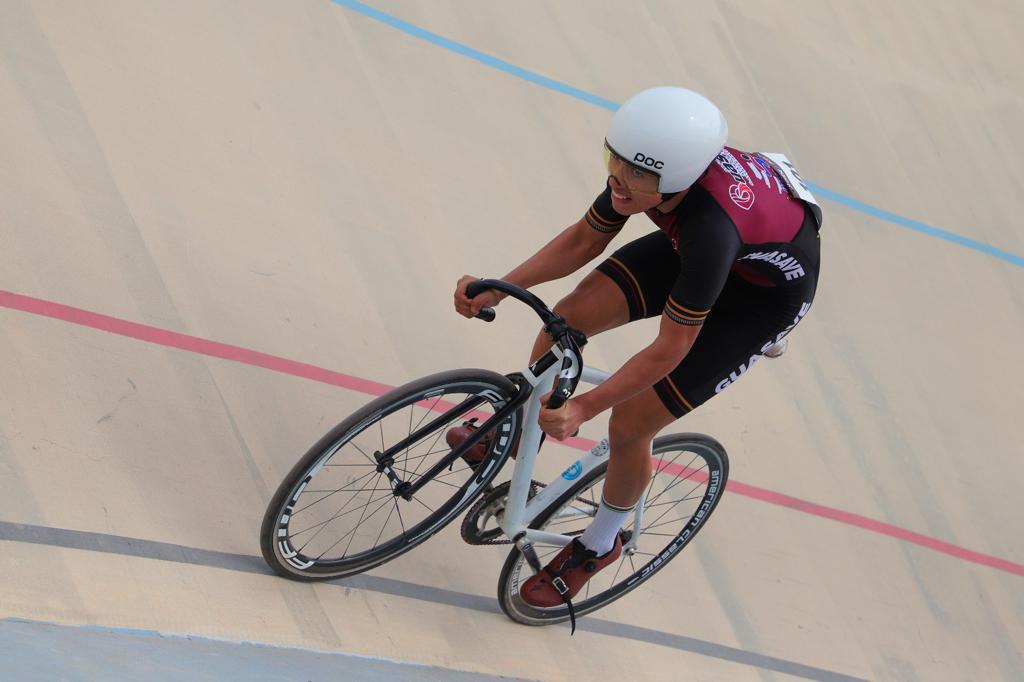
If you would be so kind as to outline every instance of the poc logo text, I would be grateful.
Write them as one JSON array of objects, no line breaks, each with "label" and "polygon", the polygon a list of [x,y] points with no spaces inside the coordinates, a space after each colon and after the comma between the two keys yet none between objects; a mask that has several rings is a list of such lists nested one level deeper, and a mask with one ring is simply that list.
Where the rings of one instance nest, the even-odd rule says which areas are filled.
[{"label": "poc logo text", "polygon": [[633,161],[655,169],[662,169],[664,165],[662,161],[655,160],[653,157],[649,157],[641,153],[637,153],[634,157]]}]

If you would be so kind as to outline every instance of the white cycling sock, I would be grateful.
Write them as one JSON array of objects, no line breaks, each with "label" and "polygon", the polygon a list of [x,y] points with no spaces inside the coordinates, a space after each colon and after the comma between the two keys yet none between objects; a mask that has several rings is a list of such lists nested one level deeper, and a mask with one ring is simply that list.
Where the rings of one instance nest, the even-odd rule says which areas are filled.
[{"label": "white cycling sock", "polygon": [[594,551],[600,556],[608,553],[615,546],[615,539],[621,527],[632,515],[635,505],[625,508],[609,504],[603,496],[596,515],[592,522],[580,537],[580,541],[585,547]]}]

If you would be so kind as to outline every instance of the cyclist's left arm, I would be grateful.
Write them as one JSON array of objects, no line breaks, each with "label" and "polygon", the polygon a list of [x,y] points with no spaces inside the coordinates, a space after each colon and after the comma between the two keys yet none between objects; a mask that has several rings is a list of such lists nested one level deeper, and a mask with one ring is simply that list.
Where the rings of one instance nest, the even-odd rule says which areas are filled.
[{"label": "cyclist's left arm", "polygon": [[604,383],[576,398],[587,420],[651,387],[671,372],[690,351],[711,308],[723,288],[735,258],[742,248],[742,240],[732,224],[716,206],[695,216],[679,232],[680,272],[667,300],[661,319],[658,335],[652,343],[635,355]]},{"label": "cyclist's left arm", "polygon": [[702,325],[683,325],[671,319],[667,312],[662,314],[659,333],[653,342],[630,359],[604,383],[573,399],[582,409],[584,422],[649,388],[666,376],[680,363],[689,351],[698,335]]}]

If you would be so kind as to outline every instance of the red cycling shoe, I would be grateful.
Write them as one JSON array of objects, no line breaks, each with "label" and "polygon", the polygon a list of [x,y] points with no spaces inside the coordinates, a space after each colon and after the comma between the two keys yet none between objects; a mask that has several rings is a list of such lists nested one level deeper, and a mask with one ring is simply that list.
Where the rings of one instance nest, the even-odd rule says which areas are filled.
[{"label": "red cycling shoe", "polygon": [[[446,434],[446,443],[453,449],[465,442],[478,427],[475,423],[476,417],[465,422],[461,426],[450,428]],[[474,466],[482,462],[490,448],[493,438],[493,433],[484,436],[476,445],[463,454],[463,458],[470,466]],[[513,445],[510,456],[513,460],[517,458],[519,442],[518,435],[516,441]],[[547,434],[542,432],[538,449],[543,445]],[[570,437],[575,437],[580,433],[578,428]]]},{"label": "red cycling shoe", "polygon": [[[478,428],[472,421],[468,421],[459,426],[451,428],[447,431],[445,438],[448,445],[453,449],[457,447],[467,440]],[[463,454],[463,459],[472,466],[478,464],[483,460],[490,448],[491,443],[493,439],[493,435],[485,435],[478,443]]]},{"label": "red cycling shoe", "polygon": [[[450,428],[446,434],[446,443],[453,449],[465,442],[478,428],[475,418],[465,422],[460,426]],[[489,451],[493,440],[493,432],[486,435],[475,445],[463,454],[463,458],[471,467],[481,463]],[[518,453],[518,436],[516,442],[512,445],[511,458],[515,459]],[[542,444],[544,435],[542,433]]]},{"label": "red cycling shoe", "polygon": [[571,600],[596,573],[619,558],[622,551],[622,542],[621,535],[617,535],[613,549],[601,556],[584,546],[577,536],[564,547],[543,570],[526,580],[520,590],[520,596],[527,604],[539,608],[550,608],[565,604],[569,609],[574,631],[575,627],[575,614]]}]

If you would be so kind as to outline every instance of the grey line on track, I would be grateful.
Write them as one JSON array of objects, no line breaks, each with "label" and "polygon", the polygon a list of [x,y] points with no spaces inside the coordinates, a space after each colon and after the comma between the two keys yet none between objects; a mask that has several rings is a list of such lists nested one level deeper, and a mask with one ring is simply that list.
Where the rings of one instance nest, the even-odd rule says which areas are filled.
[{"label": "grey line on track", "polygon": [[[266,575],[273,574],[260,557],[209,550],[142,539],[106,534],[0,521],[0,540],[35,544],[135,557]],[[608,636],[644,642],[807,679],[831,682],[864,681],[860,678],[716,643],[648,628],[618,623],[587,616],[578,623],[578,629]],[[488,613],[498,612],[494,599],[393,579],[362,574],[330,583],[340,587],[364,590]]]}]

